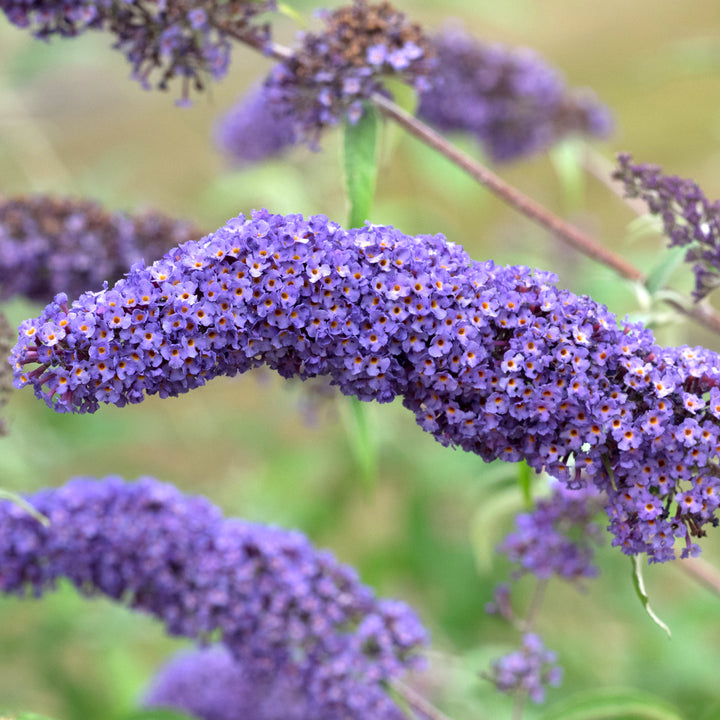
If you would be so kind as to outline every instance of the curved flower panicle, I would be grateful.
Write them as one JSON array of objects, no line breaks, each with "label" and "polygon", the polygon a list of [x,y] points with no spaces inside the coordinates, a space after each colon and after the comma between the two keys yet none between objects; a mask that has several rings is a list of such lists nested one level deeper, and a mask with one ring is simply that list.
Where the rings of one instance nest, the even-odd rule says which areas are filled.
[{"label": "curved flower panicle", "polygon": [[202,639],[215,632],[239,663],[247,662],[266,682],[283,672],[319,718],[403,717],[379,685],[418,663],[417,653],[427,638],[416,616],[401,602],[375,599],[371,590],[360,583],[354,570],[338,563],[330,553],[316,550],[302,534],[221,517],[220,510],[201,497],[186,497],[173,487],[147,477],[133,484],[111,477],[102,480],[76,479],[61,488],[41,491],[27,500],[51,522],[46,528],[14,504],[0,501],[0,591],[22,595],[29,589],[37,596],[54,588],[59,578],[66,578],[82,591],[128,602],[131,608],[157,616],[171,634]]},{"label": "curved flower panicle", "polygon": [[293,120],[289,115],[280,114],[268,98],[268,90],[262,86],[255,86],[236,102],[218,121],[215,128],[215,144],[231,164],[242,166],[260,162],[279,155],[296,142]]},{"label": "curved flower panicle", "polygon": [[288,60],[275,66],[266,82],[268,97],[276,106],[276,112],[292,118],[298,137],[314,146],[324,127],[337,124],[345,114],[352,123],[363,113],[362,102],[381,89],[385,78],[395,77],[420,89],[425,86],[426,78],[434,63],[433,50],[419,25],[412,23],[388,2],[371,4],[364,0],[355,0],[351,4],[323,14],[326,25],[324,33],[301,33],[301,45]]},{"label": "curved flower panicle", "polygon": [[108,30],[116,37],[114,47],[123,52],[132,65],[134,78],[150,89],[150,76],[158,73],[157,88],[166,89],[171,78],[180,77],[183,82],[183,98],[186,103],[191,85],[196,90],[204,90],[204,76],[221,79],[226,73],[230,58],[231,41],[241,39],[260,46],[269,40],[269,27],[255,24],[256,18],[264,12],[275,9],[275,0],[228,0],[222,3],[211,0],[134,0],[130,2],[117,2],[109,0],[0,0],[0,8],[14,25],[31,28],[36,37],[45,38],[55,35],[71,37],[90,29]]},{"label": "curved flower panicle", "polygon": [[554,576],[570,581],[595,577],[599,569],[593,564],[594,554],[593,546],[601,541],[600,527],[592,521],[603,506],[603,498],[594,486],[573,489],[555,483],[550,497],[538,500],[530,512],[518,514],[515,521],[516,529],[505,538],[498,548],[511,561],[521,566],[515,576],[530,572],[540,579],[549,579]]},{"label": "curved flower panicle", "polygon": [[579,133],[595,136],[606,136],[612,128],[612,120],[608,109],[588,90],[568,90],[561,74],[531,50],[509,49],[497,44],[483,43],[460,29],[450,27],[432,37],[432,44],[437,54],[436,67],[429,77],[427,87],[421,91],[418,116],[443,131],[470,133],[477,137],[494,161],[508,161],[543,151],[568,134]]},{"label": "curved flower panicle", "polygon": [[0,196],[0,298],[6,300],[18,295],[34,301],[47,303],[61,290],[74,298],[86,291],[101,288],[104,282],[114,283],[136,262],[143,260],[150,262],[160,257],[172,247],[203,235],[192,223],[174,220],[159,213],[149,212],[133,216],[118,212],[110,214],[95,202],[80,199],[39,196],[4,198]]},{"label": "curved flower panicle", "polygon": [[219,375],[231,376],[264,364],[286,377],[326,376],[345,394],[386,403],[400,395],[422,428],[446,445],[456,445],[487,460],[525,461],[571,485],[588,481],[606,492],[611,531],[626,554],[646,552],[656,561],[671,559],[677,539],[685,543],[683,555],[698,551],[691,538],[704,535],[704,525],[717,525],[716,511],[720,502],[720,357],[704,348],[663,348],[655,345],[651,331],[617,320],[603,305],[554,287],[555,275],[522,267],[499,267],[490,262],[473,262],[463,249],[439,236],[408,237],[392,227],[372,226],[346,231],[323,216],[275,215],[261,211],[234,219],[200,242],[188,242],[147,268],[138,264],[113,288],[83,295],[70,307],[62,294],[36,319],[22,322],[12,358],[16,388],[28,385],[56,411],[94,412],[101,401],[118,405],[141,401],[146,394],[179,395]]},{"label": "curved flower panicle", "polygon": [[[143,698],[142,705],[147,708],[168,708],[188,713],[202,720],[341,720],[342,716],[312,704],[303,691],[301,676],[287,671],[270,676],[265,667],[254,662],[251,657],[239,663],[222,645],[179,653],[160,669]],[[384,713],[363,716],[363,720],[384,720],[388,718],[395,720],[400,717],[396,706],[389,706]]]},{"label": "curved flower panicle", "polygon": [[692,263],[695,276],[694,299],[698,301],[720,286],[720,200],[710,202],[697,184],[692,180],[663,174],[660,166],[652,164],[632,164],[632,154],[622,153],[618,155],[618,168],[612,176],[623,183],[627,197],[641,199],[646,203],[651,214],[661,218],[665,235],[669,240],[669,247],[677,246],[689,248],[685,257],[687,262]]}]

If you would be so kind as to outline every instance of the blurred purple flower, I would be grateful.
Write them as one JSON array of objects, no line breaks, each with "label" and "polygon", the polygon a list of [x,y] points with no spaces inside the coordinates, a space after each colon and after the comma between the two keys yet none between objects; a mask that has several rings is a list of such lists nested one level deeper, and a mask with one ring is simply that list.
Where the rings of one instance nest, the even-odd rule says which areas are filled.
[{"label": "blurred purple flower", "polygon": [[[182,652],[171,659],[156,675],[141,704],[147,708],[167,708],[188,713],[202,720],[342,720],[346,715],[313,703],[304,691],[300,674],[288,670],[269,675],[266,667],[250,658],[238,662],[222,645],[208,648]],[[402,717],[393,704],[364,717],[363,720],[397,720]]]},{"label": "blurred purple flower", "polygon": [[133,216],[118,212],[111,214],[92,201],[44,196],[4,198],[0,195],[0,300],[21,296],[33,301],[48,303],[61,290],[74,298],[86,291],[101,288],[104,282],[115,283],[135,261],[151,262],[160,257],[172,247],[201,237],[202,233],[189,222],[177,221],[158,213],[148,212]]},{"label": "blurred purple flower", "polygon": [[598,573],[597,567],[593,565],[594,553],[593,545],[601,541],[600,528],[592,521],[604,505],[604,499],[593,486],[574,489],[555,483],[550,497],[538,500],[530,512],[518,514],[515,521],[516,529],[504,539],[498,549],[507,556],[510,561],[519,565],[520,569],[516,574],[532,573],[540,579],[549,579],[554,576],[570,581],[595,577]]},{"label": "blurred purple flower", "polygon": [[523,637],[523,643],[521,649],[498,659],[493,662],[491,675],[486,678],[494,683],[500,692],[509,693],[525,693],[534,703],[543,703],[545,699],[545,686],[558,687],[562,681],[562,668],[556,664],[557,657],[554,652],[546,649],[540,637],[534,633],[526,633]]},{"label": "blurred purple flower", "polygon": [[260,162],[279,155],[295,143],[294,123],[291,116],[282,114],[281,109],[269,101],[267,89],[261,85],[252,88],[233,105],[218,121],[215,128],[215,143],[230,163],[240,166]]},{"label": "blurred purple flower", "polygon": [[579,133],[597,136],[606,136],[612,130],[612,120],[609,112],[589,90],[567,90],[561,74],[531,50],[509,49],[497,44],[484,43],[457,28],[448,28],[431,38],[437,57],[436,68],[428,78],[428,87],[421,92],[418,116],[443,131],[469,133],[477,137],[494,161],[509,161],[543,151],[568,134]]},{"label": "blurred purple flower", "polygon": [[219,79],[225,75],[229,63],[231,42],[240,39],[261,47],[269,38],[268,25],[254,25],[255,18],[266,11],[275,9],[275,0],[231,0],[224,2],[209,0],[140,0],[117,2],[110,0],[0,0],[0,11],[4,12],[10,22],[20,27],[30,28],[36,37],[45,39],[54,35],[73,37],[89,29],[107,30],[115,36],[114,48],[121,50],[132,64],[134,77],[146,88],[150,87],[150,75],[158,73],[157,87],[165,90],[169,81],[175,77],[183,78],[183,103],[187,103],[190,86],[197,90],[204,89],[204,75]]},{"label": "blurred purple flower", "polygon": [[67,579],[86,595],[100,593],[161,619],[169,633],[201,640],[216,634],[239,663],[247,663],[266,684],[283,675],[319,718],[403,717],[400,711],[384,693],[381,684],[419,663],[418,651],[426,641],[426,635],[416,616],[401,602],[375,599],[372,591],[360,583],[354,570],[337,562],[329,552],[316,550],[302,534],[221,517],[220,510],[201,497],[184,497],[176,488],[147,477],[131,484],[110,476],[104,480],[74,479],[61,488],[44,490],[26,499],[50,521],[47,528],[16,505],[0,501],[0,591],[21,595],[30,590],[35,597],[55,588],[60,577]]}]

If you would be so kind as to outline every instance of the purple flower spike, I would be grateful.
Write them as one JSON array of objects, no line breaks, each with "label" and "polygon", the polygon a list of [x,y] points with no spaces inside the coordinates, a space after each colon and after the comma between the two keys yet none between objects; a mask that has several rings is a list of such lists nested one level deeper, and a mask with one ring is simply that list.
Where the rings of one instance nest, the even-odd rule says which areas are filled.
[{"label": "purple flower spike", "polygon": [[421,28],[410,21],[389,3],[370,4],[365,0],[355,0],[351,4],[323,14],[327,26],[323,33],[304,33],[300,35],[301,46],[290,59],[275,68],[266,82],[269,96],[283,114],[292,117],[298,137],[314,146],[324,128],[338,123],[352,107],[355,118],[361,102],[381,90],[383,79],[394,77],[418,88],[424,85],[426,77],[434,65],[434,53]]},{"label": "purple flower spike", "polygon": [[[9,398],[9,395],[12,390],[12,375],[7,364],[7,359],[9,356],[13,343],[15,332],[4,313],[0,313],[0,408],[4,407]],[[0,417],[0,436],[7,434],[8,430],[5,420]]]},{"label": "purple flower spike", "polygon": [[[303,690],[301,676],[290,671],[269,675],[265,667],[251,658],[238,662],[222,645],[209,648],[180,653],[169,661],[157,674],[143,700],[143,706],[149,708],[168,708],[190,714],[202,720],[341,720],[346,716],[313,704]],[[376,714],[363,716],[363,720],[395,720],[402,717],[395,706],[388,706]]]},{"label": "purple flower spike", "polygon": [[509,693],[525,693],[534,703],[543,703],[545,699],[545,686],[558,687],[562,681],[562,668],[556,664],[556,654],[552,651],[546,649],[540,637],[534,633],[528,633],[523,636],[523,644],[521,649],[494,661],[492,667],[492,675],[488,677],[496,686],[500,692]]},{"label": "purple flower spike", "polygon": [[655,562],[673,558],[676,539],[686,544],[682,555],[695,552],[691,538],[703,535],[705,525],[717,526],[716,511],[720,502],[720,356],[702,348],[661,348],[647,329],[618,321],[603,305],[554,287],[555,275],[522,267],[497,267],[491,262],[473,262],[463,249],[439,236],[409,237],[390,227],[371,226],[346,231],[323,216],[273,215],[264,210],[236,218],[200,242],[187,242],[147,268],[139,264],[112,288],[83,295],[70,306],[62,294],[36,319],[23,322],[11,357],[16,387],[32,386],[37,396],[59,412],[94,412],[101,401],[121,405],[142,400],[146,394],[177,396],[219,375],[231,376],[265,364],[287,378],[325,376],[345,394],[386,403],[400,395],[421,426],[444,445],[456,445],[487,460],[525,461],[574,487],[589,482],[605,493],[613,540],[628,554],[647,552]]},{"label": "purple flower spike", "polygon": [[204,75],[219,79],[227,72],[232,42],[241,38],[254,45],[261,45],[269,39],[268,25],[258,26],[253,23],[257,16],[276,7],[275,0],[229,0],[223,3],[212,0],[138,0],[118,2],[111,0],[0,0],[0,9],[14,25],[30,28],[37,38],[47,38],[54,35],[73,37],[89,29],[107,30],[115,36],[114,48],[121,50],[132,64],[134,77],[146,88],[150,87],[150,75],[159,73],[158,88],[165,89],[172,78],[181,77],[183,84],[183,97],[186,102],[191,84],[196,91],[204,89]]},{"label": "purple flower spike", "polygon": [[549,498],[539,500],[531,512],[518,515],[516,519],[516,530],[505,538],[498,549],[507,556],[509,560],[520,565],[520,569],[516,576],[529,572],[541,579],[549,579],[554,576],[570,581],[595,577],[599,569],[593,565],[594,552],[593,545],[601,541],[600,528],[592,520],[602,508],[603,500],[597,490],[591,486],[572,490],[556,483]]},{"label": "purple flower spike", "polygon": [[618,169],[612,176],[624,183],[626,197],[641,198],[648,206],[650,213],[662,219],[664,231],[670,246],[688,247],[686,262],[694,263],[693,269],[696,279],[693,297],[698,302],[720,285],[720,201],[709,201],[697,184],[692,180],[662,174],[661,166],[650,164],[632,164],[632,155],[625,153],[618,155]]},{"label": "purple flower spike", "polygon": [[237,101],[235,105],[220,118],[215,129],[215,137],[216,145],[230,163],[241,166],[260,162],[279,155],[295,143],[294,123],[290,115],[284,115],[275,103],[270,102],[267,89],[262,86],[256,86]]},{"label": "purple flower spike", "polygon": [[457,28],[448,28],[431,40],[437,54],[437,66],[428,79],[428,87],[421,93],[418,116],[443,131],[469,133],[476,136],[494,161],[508,161],[541,152],[568,134],[579,133],[597,136],[608,135],[612,128],[612,121],[608,109],[599,103],[590,90],[568,91],[561,74],[530,50],[512,50],[496,44],[483,43]]},{"label": "purple flower spike", "polygon": [[239,664],[253,670],[254,681],[282,685],[281,677],[318,719],[403,718],[400,711],[385,694],[380,685],[416,665],[427,636],[415,615],[401,602],[375,599],[371,590],[359,583],[355,571],[338,563],[329,552],[316,550],[302,534],[223,517],[218,509],[202,497],[185,497],[176,488],[147,477],[131,484],[110,476],[104,480],[76,479],[60,488],[41,491],[27,500],[51,522],[46,528],[13,503],[0,502],[0,591],[21,595],[29,591],[36,597],[55,587],[59,578],[66,578],[85,594],[101,594],[130,604],[130,608],[156,616],[171,634],[203,640],[211,634],[221,635],[222,642]]},{"label": "purple flower spike", "polygon": [[46,304],[61,290],[74,298],[88,290],[101,288],[104,282],[116,282],[134,262],[144,260],[150,262],[162,256],[171,247],[202,236],[200,231],[187,222],[177,221],[154,212],[131,216],[121,213],[109,213],[94,202],[69,198],[56,198],[45,196],[6,198],[0,197],[0,299],[6,300],[17,295]]}]

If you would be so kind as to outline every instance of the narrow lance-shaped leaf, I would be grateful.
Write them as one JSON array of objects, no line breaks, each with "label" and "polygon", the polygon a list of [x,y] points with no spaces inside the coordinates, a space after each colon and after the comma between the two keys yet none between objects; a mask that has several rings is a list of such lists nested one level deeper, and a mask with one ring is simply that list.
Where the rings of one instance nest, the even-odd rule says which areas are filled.
[{"label": "narrow lance-shaped leaf", "polygon": [[649,597],[645,588],[642,573],[641,557],[637,556],[631,558],[633,570],[633,580],[636,592],[643,605],[645,610],[654,623],[667,633],[668,637],[671,637],[671,632],[669,628],[656,614],[650,605]]},{"label": "narrow lance-shaped leaf", "polygon": [[585,151],[584,144],[575,140],[566,140],[552,149],[550,153],[551,160],[563,191],[566,208],[568,212],[575,212],[583,207],[585,194],[585,175],[581,159],[582,155]]},{"label": "narrow lance-shaped leaf", "polygon": [[378,118],[376,112],[370,105],[365,105],[362,115],[354,124],[346,120],[344,128],[344,167],[347,193],[350,206],[349,225],[353,228],[362,226],[370,217],[377,176],[377,160],[376,155]]},{"label": "narrow lance-shaped leaf", "polygon": [[531,508],[533,499],[532,496],[532,478],[535,473],[525,461],[518,464],[518,472],[517,477],[518,485],[522,493],[525,506],[527,509]]},{"label": "narrow lance-shaped leaf", "polygon": [[644,285],[651,294],[655,294],[665,286],[669,280],[673,272],[683,261],[687,252],[687,247],[671,247],[662,256],[659,262],[652,268],[645,281]]},{"label": "narrow lance-shaped leaf", "polygon": [[305,27],[305,23],[302,15],[297,10],[287,3],[283,2],[277,2],[277,13],[284,15],[292,20],[301,27]]},{"label": "narrow lance-shaped leaf", "polygon": [[354,397],[348,400],[350,418],[347,429],[348,441],[355,460],[358,466],[362,483],[368,492],[372,492],[377,483],[378,468],[376,439],[372,429],[366,404]]},{"label": "narrow lance-shaped leaf", "polygon": [[[344,130],[344,168],[347,193],[350,207],[349,220],[349,227],[361,227],[370,217],[377,176],[377,114],[373,107],[366,104],[361,117],[354,124],[346,119]],[[370,490],[376,485],[377,471],[377,454],[375,444],[371,436],[366,407],[354,397],[350,402],[352,425],[348,432],[349,441],[360,470],[362,482],[366,489]]]}]

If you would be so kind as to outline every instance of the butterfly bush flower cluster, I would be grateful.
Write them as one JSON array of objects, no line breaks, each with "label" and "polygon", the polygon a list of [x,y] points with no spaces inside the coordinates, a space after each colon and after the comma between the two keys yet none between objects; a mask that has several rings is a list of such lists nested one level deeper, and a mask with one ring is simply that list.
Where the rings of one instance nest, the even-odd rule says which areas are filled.
[{"label": "butterfly bush flower cluster", "polygon": [[[418,85],[420,90],[418,116],[444,131],[469,133],[477,137],[493,160],[510,161],[542,151],[565,136],[575,133],[603,137],[612,130],[610,111],[588,90],[568,90],[560,73],[529,50],[508,49],[496,44],[484,43],[458,29],[448,28],[429,38],[428,58],[434,56],[431,68]],[[287,66],[279,65],[270,74],[264,93],[255,88],[236,103],[219,122],[216,142],[222,152],[237,163],[256,162],[277,155],[296,142],[295,124],[317,143],[324,122],[316,122],[310,114],[307,123],[297,116],[298,111],[308,113],[303,105],[311,95],[309,88],[300,95],[295,77],[288,78]],[[277,88],[279,76],[281,86],[290,82],[290,94]],[[360,113],[362,106],[358,101],[353,108],[352,118]],[[321,70],[314,74],[324,83],[327,73]]]},{"label": "butterfly bush flower cluster", "polygon": [[48,302],[59,292],[64,291],[74,298],[90,289],[100,289],[105,281],[116,282],[132,264],[143,259],[150,262],[164,255],[168,249],[192,239],[199,239],[202,233],[188,222],[177,221],[156,212],[148,212],[134,216],[118,212],[109,213],[96,203],[88,200],[42,196],[4,198],[0,196],[0,298],[4,300],[17,296],[44,303]]},{"label": "butterfly bush flower cluster", "polygon": [[[13,387],[12,374],[7,363],[7,359],[13,346],[15,335],[15,330],[10,324],[7,317],[4,313],[0,313],[0,409],[6,405]],[[0,417],[0,436],[6,435],[8,431],[6,421]]]},{"label": "butterfly bush flower cluster", "polygon": [[549,498],[537,500],[531,512],[519,514],[515,520],[515,530],[506,537],[497,549],[520,567],[514,577],[530,572],[541,580],[557,577],[570,581],[594,577],[599,573],[594,563],[594,544],[601,542],[601,529],[593,520],[603,506],[603,499],[594,486],[572,489],[556,483]]},{"label": "butterfly bush flower cluster", "polygon": [[100,403],[138,403],[147,395],[174,396],[200,386],[217,375],[234,375],[265,364],[287,378],[326,376],[345,394],[386,403],[400,396],[422,428],[442,443],[479,454],[484,460],[525,461],[574,487],[589,482],[606,492],[613,541],[629,554],[645,552],[656,562],[673,558],[676,540],[683,544],[683,556],[698,551],[691,538],[704,534],[704,525],[716,526],[720,484],[717,462],[720,445],[720,357],[704,348],[663,348],[655,345],[652,333],[636,324],[620,323],[603,305],[555,287],[556,275],[519,266],[498,267],[491,261],[474,263],[463,249],[439,235],[410,237],[391,227],[372,226],[346,231],[324,216],[274,215],[264,210],[236,218],[201,241],[185,243],[148,267],[138,264],[112,288],[84,294],[70,306],[62,293],[35,319],[22,322],[12,358],[16,388],[28,385],[57,412],[94,412]]},{"label": "butterfly bush flower cluster", "polygon": [[280,113],[269,98],[269,90],[262,85],[256,85],[234,104],[218,121],[215,128],[215,144],[231,164],[242,166],[260,162],[279,155],[295,142],[296,138],[292,116]]},{"label": "butterfly bush flower cluster", "polygon": [[337,124],[346,114],[350,122],[356,122],[363,113],[363,102],[382,89],[382,80],[395,77],[419,89],[426,86],[426,78],[434,63],[432,47],[419,25],[412,23],[389,3],[370,4],[364,0],[356,0],[351,4],[323,14],[326,25],[323,33],[301,33],[301,45],[288,60],[275,66],[266,82],[269,100],[277,105],[275,112],[292,117],[298,137],[314,145],[324,127]]},{"label": "butterfly bush flower cluster", "polygon": [[[256,668],[252,658],[239,662],[221,644],[207,648],[179,653],[160,669],[143,699],[142,705],[147,708],[167,708],[187,713],[202,720],[339,720],[344,717],[313,705],[303,691],[300,676],[286,671],[269,676],[263,667]],[[376,714],[364,716],[363,720],[382,720],[401,717],[394,705]]]},{"label": "butterfly bush flower cluster", "polygon": [[[601,528],[592,521],[603,506],[603,497],[593,485],[572,489],[554,482],[550,497],[538,500],[529,512],[519,514],[515,521],[516,529],[505,538],[497,549],[518,567],[511,576],[513,581],[529,573],[543,581],[556,577],[572,582],[594,577],[599,573],[594,563],[594,545],[601,542]],[[543,703],[546,686],[558,687],[562,680],[562,668],[557,664],[555,653],[546,649],[538,634],[525,632],[521,648],[494,661],[489,678],[502,693],[525,692],[534,702]],[[493,601],[486,605],[486,612],[499,615],[516,627],[527,627],[527,622],[520,623],[512,608],[510,583],[502,583],[495,588]]]},{"label": "butterfly bush flower cluster", "polygon": [[491,674],[486,677],[494,683],[500,692],[526,694],[534,703],[543,703],[545,699],[546,686],[557,687],[562,683],[562,668],[556,664],[556,653],[545,648],[542,640],[536,633],[526,633],[523,637],[522,648],[493,662]]},{"label": "butterfly bush flower cluster", "polygon": [[443,131],[468,133],[477,137],[492,160],[508,161],[542,151],[568,134],[579,133],[595,136],[606,136],[613,126],[610,113],[589,90],[568,90],[561,74],[531,50],[507,49],[501,45],[482,42],[458,28],[447,28],[432,38],[432,44],[437,54],[437,64],[420,96],[418,116]]},{"label": "butterfly bush flower cluster", "polygon": [[36,37],[45,38],[56,35],[73,37],[89,29],[106,30],[115,36],[114,47],[122,51],[132,65],[132,76],[146,88],[151,88],[150,75],[157,74],[157,88],[166,89],[169,81],[175,77],[182,77],[184,101],[188,96],[190,86],[197,90],[203,90],[205,75],[220,80],[226,73],[230,58],[231,42],[240,39],[261,48],[269,39],[268,26],[255,24],[256,18],[264,12],[275,9],[274,0],[256,2],[244,0],[135,0],[131,2],[112,0],[0,0],[0,8],[11,22],[17,26],[30,28]]},{"label": "butterfly bush flower cluster", "polygon": [[47,528],[15,504],[0,502],[0,590],[7,593],[39,595],[54,588],[60,578],[66,578],[85,594],[99,593],[159,618],[171,634],[200,639],[217,634],[238,662],[248,662],[266,682],[284,672],[319,720],[334,718],[402,717],[379,685],[418,663],[418,651],[427,639],[417,617],[400,601],[377,600],[352,569],[338,563],[330,553],[316,550],[302,534],[222,517],[218,509],[202,497],[186,497],[173,487],[148,477],[132,484],[112,477],[101,480],[78,478],[58,489],[43,490],[27,500],[51,522]]},{"label": "butterfly bush flower cluster", "polygon": [[720,201],[709,201],[697,184],[692,180],[663,174],[660,166],[652,164],[633,164],[631,154],[618,154],[618,168],[612,177],[623,182],[627,197],[641,199],[646,203],[651,214],[661,219],[665,235],[669,240],[669,246],[688,247],[686,261],[692,263],[695,276],[694,299],[699,301],[720,285]]}]

